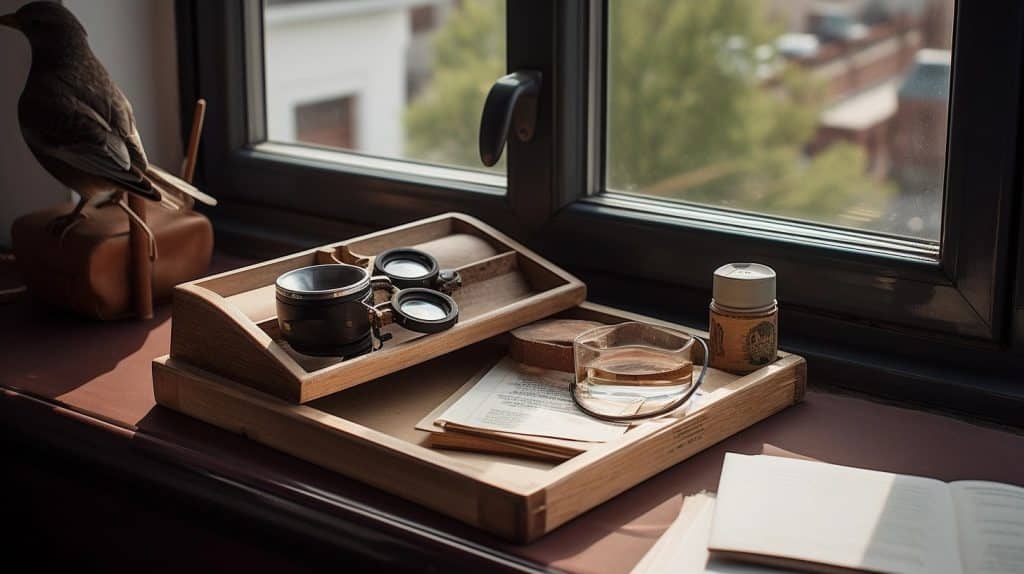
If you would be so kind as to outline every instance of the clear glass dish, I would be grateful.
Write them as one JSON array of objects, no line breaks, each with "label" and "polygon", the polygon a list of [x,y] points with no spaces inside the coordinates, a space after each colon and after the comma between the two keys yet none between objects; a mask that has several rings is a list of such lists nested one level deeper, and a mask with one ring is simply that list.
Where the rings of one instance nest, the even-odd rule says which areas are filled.
[{"label": "clear glass dish", "polygon": [[706,363],[694,379],[693,349],[695,344],[701,345],[707,358],[706,344],[700,339],[684,333],[656,325],[637,322],[628,322],[595,328],[580,335],[574,341],[575,376],[571,388],[574,402],[587,414],[606,420],[621,421],[636,420],[660,415],[680,407],[692,397],[702,381],[706,370]]}]

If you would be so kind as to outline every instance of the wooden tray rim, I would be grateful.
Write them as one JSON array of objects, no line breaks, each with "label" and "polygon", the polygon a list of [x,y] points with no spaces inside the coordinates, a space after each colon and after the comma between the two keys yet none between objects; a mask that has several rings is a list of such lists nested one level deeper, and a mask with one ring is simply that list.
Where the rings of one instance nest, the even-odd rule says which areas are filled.
[{"label": "wooden tray rim", "polygon": [[[386,347],[369,356],[333,364],[311,371],[305,369],[251,319],[235,306],[227,302],[228,297],[272,284],[279,273],[275,268],[324,251],[432,226],[443,221],[459,221],[475,229],[492,241],[501,244],[559,279],[563,284],[536,293],[525,299],[491,310],[460,323],[458,332],[472,343],[486,339],[506,330],[495,322],[500,316],[509,315],[536,320],[557,311],[553,307],[570,308],[586,299],[586,285],[577,278],[498,230],[474,217],[459,212],[450,212],[298,252],[184,283],[175,287],[175,300],[196,304],[213,316],[219,315],[227,321],[227,325],[248,349],[261,355],[270,363],[271,373],[279,381],[298,389],[297,402],[301,404],[373,379],[353,375],[352,380],[366,379],[358,383],[341,386],[330,382],[330,378],[341,372],[355,373],[375,370],[375,366],[388,359],[392,361],[390,373],[441,355],[435,351],[446,348],[450,339],[443,335],[417,338],[398,346]],[[241,283],[247,288],[220,293],[214,289],[220,283],[251,275],[258,277]],[[427,359],[418,357],[416,353],[428,355]],[[571,301],[567,307],[560,301]],[[175,347],[172,333],[172,355]],[[529,309],[534,313],[522,314]]]},{"label": "wooden tray rim", "polygon": [[[175,370],[199,379],[208,379],[214,381],[233,394],[245,393],[265,404],[268,409],[283,414],[304,424],[314,424],[329,431],[343,433],[376,446],[382,446],[403,455],[421,460],[440,470],[453,471],[463,476],[505,492],[528,498],[580,471],[599,463],[608,456],[633,447],[637,442],[670,432],[677,426],[702,412],[707,404],[681,418],[663,418],[653,419],[631,430],[623,437],[582,453],[544,472],[545,481],[516,481],[504,477],[499,481],[493,481],[483,475],[476,469],[440,451],[415,444],[305,404],[294,404],[272,394],[191,365],[165,354],[153,361],[154,369],[161,368]],[[629,320],[642,321],[661,325],[707,339],[708,332],[585,301],[578,308]],[[738,378],[731,383],[741,390],[760,378],[767,370],[776,371],[798,368],[806,363],[802,357],[779,350],[776,361],[758,370]],[[798,373],[793,403],[801,401],[806,387],[806,376]]]}]

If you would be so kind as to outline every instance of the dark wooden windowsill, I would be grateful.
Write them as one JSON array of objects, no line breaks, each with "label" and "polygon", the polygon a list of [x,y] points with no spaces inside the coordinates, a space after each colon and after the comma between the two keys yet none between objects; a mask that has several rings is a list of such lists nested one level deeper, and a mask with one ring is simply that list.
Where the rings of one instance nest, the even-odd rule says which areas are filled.
[{"label": "dark wooden windowsill", "polygon": [[[914,331],[879,328],[878,324],[850,317],[836,316],[794,306],[781,297],[780,335],[783,348],[808,358],[812,387],[829,380],[828,388],[894,404],[957,416],[970,421],[1021,428],[1024,420],[1024,388],[1020,384],[1024,360],[1012,350],[992,343],[966,341]],[[238,203],[214,213],[219,248],[245,258],[264,259],[373,231],[366,226]],[[588,297],[596,302],[705,329],[710,292],[621,274],[594,272],[565,265],[588,284]],[[542,255],[551,256],[545,245],[535,246]],[[274,223],[268,223],[271,211]]]},{"label": "dark wooden windowsill", "polygon": [[[386,560],[393,570],[433,568],[437,571],[529,571],[546,569],[628,571],[674,518],[682,496],[716,488],[724,452],[756,453],[779,449],[829,462],[939,478],[996,480],[1024,485],[1024,465],[1017,455],[1024,446],[1024,436],[931,414],[819,391],[809,392],[806,402],[781,412],[645,482],[530,545],[512,546],[437,514],[211,426],[154,405],[149,370],[150,360],[167,352],[170,333],[169,308],[161,307],[152,321],[96,323],[62,315],[21,301],[0,307],[0,348],[6,349],[0,374],[0,426],[7,438],[33,449],[55,449],[61,457],[52,457],[71,479],[103,484],[106,476],[122,477],[153,497],[179,500],[195,509],[223,517],[227,524],[251,524],[254,544],[267,534],[300,549],[310,545],[329,555],[354,554],[365,560]],[[68,507],[39,504],[40,521],[59,521],[64,513],[91,512],[85,500],[80,506],[67,496]],[[117,557],[98,547],[90,563],[112,566]],[[812,386],[826,387],[833,382],[820,369],[810,368]],[[71,541],[54,539],[47,548],[71,550]],[[35,490],[33,496],[59,501],[58,495]],[[220,264],[237,265],[245,261],[219,258]],[[166,540],[153,547],[176,551]],[[97,473],[98,479],[79,477],[79,472]],[[145,538],[148,525],[135,526]]]}]

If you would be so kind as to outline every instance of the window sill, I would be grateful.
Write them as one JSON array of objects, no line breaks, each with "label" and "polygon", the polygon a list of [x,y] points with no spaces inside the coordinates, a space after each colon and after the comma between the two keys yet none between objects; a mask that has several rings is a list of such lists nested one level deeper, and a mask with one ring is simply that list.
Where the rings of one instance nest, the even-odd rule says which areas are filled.
[{"label": "window sill", "polygon": [[[931,339],[890,331],[882,331],[871,325],[857,324],[790,306],[780,301],[780,347],[808,359],[809,386],[825,391],[857,395],[878,401],[1022,431],[1024,418],[1024,388],[1020,383],[1022,374],[1019,356],[1009,349],[987,345],[968,347],[939,343]],[[589,298],[595,302],[707,330],[709,292],[683,289],[669,285],[654,285],[602,274],[577,273],[588,285]],[[878,352],[864,345],[879,343],[889,352]]]},{"label": "window sill", "polygon": [[[808,358],[812,386],[821,381],[829,381],[828,388],[857,393],[908,406],[1020,428],[1024,417],[1024,388],[1018,383],[1024,373],[1012,350],[989,341],[966,339],[931,332],[891,327],[877,321],[844,315],[826,314],[814,308],[795,304],[783,294],[781,298],[780,333],[783,348]],[[587,283],[590,300],[706,330],[712,265],[707,263],[706,278],[702,267],[687,265],[683,271],[698,271],[704,285],[695,287],[656,279],[613,274],[574,264],[546,241],[536,247],[540,253],[565,267]],[[218,207],[214,216],[219,250],[260,260],[371,231],[366,226],[288,213],[252,205],[242,208],[235,201],[233,206]],[[596,253],[605,259],[639,252]],[[678,249],[672,251],[676,262],[683,260]],[[607,235],[608,225],[599,230]]]}]

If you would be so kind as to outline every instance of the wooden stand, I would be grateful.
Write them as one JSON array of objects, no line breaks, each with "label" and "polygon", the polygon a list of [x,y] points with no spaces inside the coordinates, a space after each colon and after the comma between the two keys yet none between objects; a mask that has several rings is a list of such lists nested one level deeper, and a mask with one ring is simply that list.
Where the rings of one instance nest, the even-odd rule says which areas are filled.
[{"label": "wooden stand", "polygon": [[[75,224],[63,239],[50,231],[53,220],[70,212],[73,204],[63,204],[26,214],[16,219],[11,228],[12,241],[21,277],[34,299],[51,307],[66,310],[90,319],[115,320],[133,316],[143,318],[152,316],[152,304],[169,300],[174,286],[201,276],[208,272],[213,250],[213,228],[206,217],[190,208],[192,199],[185,195],[183,209],[175,210],[133,199],[130,194],[115,207],[86,206],[83,212],[87,217]],[[204,104],[201,100],[198,105],[182,173],[189,180],[195,168]],[[133,220],[136,213],[146,219],[144,227]]]},{"label": "wooden stand", "polygon": [[[153,291],[152,278],[155,243],[148,230],[143,227],[147,222],[147,210],[146,201],[133,194],[128,194],[128,207],[139,217],[139,222],[131,221],[129,230],[131,291],[136,318],[145,320],[153,317]],[[195,107],[192,127],[181,172],[182,179],[191,183],[196,168],[198,148],[205,116],[206,103],[205,99],[199,99]]]},{"label": "wooden stand", "polygon": [[[619,437],[560,463],[488,454],[427,448],[430,433],[416,429],[416,424],[473,377],[508,353],[509,331],[548,317],[605,324],[636,320],[659,324],[707,338],[705,333],[608,308],[583,303],[585,285],[487,225],[463,214],[447,214],[178,286],[173,311],[171,354],[153,363],[154,394],[158,403],[403,497],[510,540],[531,541],[619,493],[803,398],[806,381],[805,363],[801,357],[780,353],[777,361],[743,377],[709,368],[700,401],[670,414],[640,423]],[[449,331],[424,336],[395,328],[383,349],[347,361],[303,356],[290,349],[277,333],[274,281],[281,273],[314,263],[334,261],[371,266],[374,255],[399,246],[420,248],[437,258],[442,268],[459,268],[465,285],[453,294],[461,309],[460,322]],[[519,331],[518,337],[562,343],[567,335],[536,328]],[[564,352],[554,349],[555,363],[565,363]],[[693,361],[704,361],[700,349]]]},{"label": "wooden stand", "polygon": [[[570,308],[585,300],[585,285],[488,225],[463,214],[447,214],[184,284],[175,289],[170,357],[295,402],[303,403],[372,380]],[[374,255],[395,247],[414,247],[435,256],[442,268],[458,269],[464,285],[452,294],[460,309],[459,323],[447,331],[424,336],[390,324],[384,330],[392,336],[379,351],[344,361],[340,358],[306,356],[295,351],[281,338],[276,316],[275,279],[284,272],[319,263],[340,262],[371,267]]]},{"label": "wooden stand", "polygon": [[[428,433],[414,428],[417,422],[483,369],[487,369],[505,354],[504,337],[498,337],[357,387],[302,405],[295,405],[169,356],[154,362],[154,392],[158,403],[433,509],[511,541],[530,542],[618,494],[784,408],[802,400],[806,383],[805,360],[782,352],[776,362],[743,377],[712,369],[705,378],[703,399],[692,408],[643,422],[620,437],[559,464],[479,453],[426,448]],[[585,304],[555,316],[607,323],[642,320],[707,337],[705,333],[600,306]]]}]

